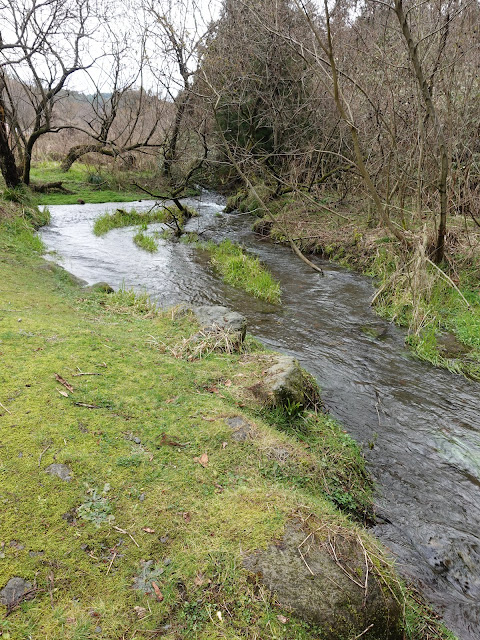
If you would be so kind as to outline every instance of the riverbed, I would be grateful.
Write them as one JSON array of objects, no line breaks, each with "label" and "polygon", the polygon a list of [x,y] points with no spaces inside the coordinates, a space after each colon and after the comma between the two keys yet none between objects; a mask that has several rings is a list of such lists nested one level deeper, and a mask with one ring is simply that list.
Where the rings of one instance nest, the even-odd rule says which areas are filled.
[{"label": "riverbed", "polygon": [[416,360],[404,347],[404,332],[375,315],[369,304],[374,291],[371,280],[332,263],[317,260],[325,272],[323,277],[296,258],[288,248],[264,241],[250,231],[251,219],[243,214],[225,214],[223,198],[208,192],[186,202],[201,214],[187,224],[204,238],[229,239],[242,243],[263,260],[282,285],[282,306],[269,305],[223,283],[214,273],[203,254],[190,245],[160,240],[158,253],[150,254],[134,246],[132,228],[116,229],[99,238],[92,234],[93,220],[103,212],[131,206],[146,211],[155,203],[148,201],[118,204],[50,206],[51,224],[39,233],[56,261],[88,283],[106,281],[115,288],[125,286],[149,292],[163,307],[186,301],[195,304],[224,304],[247,315],[250,332],[274,349],[294,355],[319,381],[325,406],[362,445],[377,485],[376,502],[378,522],[373,531],[392,552],[403,575],[414,580],[454,632],[463,640],[480,639],[480,385]]}]

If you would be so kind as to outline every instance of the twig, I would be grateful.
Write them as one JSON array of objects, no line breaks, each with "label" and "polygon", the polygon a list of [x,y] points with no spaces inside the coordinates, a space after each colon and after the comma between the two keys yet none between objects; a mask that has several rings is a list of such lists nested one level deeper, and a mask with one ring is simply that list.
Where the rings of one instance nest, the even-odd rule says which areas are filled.
[{"label": "twig", "polygon": [[0,401],[0,406],[9,414],[11,415],[11,413]]},{"label": "twig", "polygon": [[117,531],[125,535],[128,535],[137,547],[139,547],[139,545],[131,534],[127,531],[120,528],[121,527],[114,526],[113,528]]},{"label": "twig", "polygon": [[42,458],[43,456],[48,450],[51,446],[51,444],[49,444],[41,453],[39,457],[38,466],[39,467],[40,467]]},{"label": "twig", "polygon": [[73,394],[74,390],[73,386],[68,383],[64,378],[57,373],[55,373],[55,379],[69,391]]},{"label": "twig", "polygon": [[312,576],[314,576],[314,572],[312,571],[305,558],[301,550],[301,548],[307,541],[310,537],[314,535],[314,532],[311,532],[303,541],[298,547],[298,550],[303,561],[308,570]]},{"label": "twig", "polygon": [[87,376],[100,376],[104,374],[92,372],[79,372],[81,373],[73,374],[72,373],[72,377]]},{"label": "twig", "polygon": [[101,407],[96,405],[80,402],[74,402],[75,406],[86,407],[84,408],[95,409],[100,409]]},{"label": "twig", "polygon": [[109,566],[107,570],[106,575],[108,575],[115,559],[117,555],[117,551],[114,551],[114,553],[110,562]]},{"label": "twig", "polygon": [[355,636],[354,640],[358,640],[358,638],[359,638],[369,631],[374,625],[372,622],[364,631],[362,631],[359,635]]}]

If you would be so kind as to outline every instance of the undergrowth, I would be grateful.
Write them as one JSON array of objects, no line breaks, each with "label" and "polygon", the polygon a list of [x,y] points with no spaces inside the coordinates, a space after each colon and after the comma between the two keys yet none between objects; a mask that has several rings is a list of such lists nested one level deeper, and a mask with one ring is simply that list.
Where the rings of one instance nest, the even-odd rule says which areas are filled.
[{"label": "undergrowth", "polygon": [[[374,302],[377,312],[388,320],[408,329],[406,341],[416,356],[435,365],[480,381],[480,291],[478,285],[480,277],[480,235],[472,222],[460,217],[450,219],[446,247],[446,262],[438,268],[428,258],[431,242],[422,225],[412,219],[410,232],[413,248],[406,254],[396,239],[386,234],[372,219],[370,214],[359,207],[337,206],[333,195],[289,193],[273,198],[265,185],[260,185],[271,213],[279,220],[278,226],[260,215],[254,223],[254,230],[279,242],[285,242],[285,227],[303,251],[316,253],[373,277],[378,291]],[[252,195],[243,190],[229,199],[230,207],[258,213],[258,205]]]}]

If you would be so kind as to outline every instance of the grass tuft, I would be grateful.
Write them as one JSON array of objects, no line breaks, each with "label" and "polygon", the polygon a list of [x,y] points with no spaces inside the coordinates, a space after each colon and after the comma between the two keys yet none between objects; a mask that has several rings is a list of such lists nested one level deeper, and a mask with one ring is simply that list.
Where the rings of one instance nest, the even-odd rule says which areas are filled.
[{"label": "grass tuft", "polygon": [[133,238],[134,243],[139,247],[151,253],[155,253],[158,249],[158,244],[154,238],[145,234],[144,231],[140,230],[135,235]]},{"label": "grass tuft", "polygon": [[94,224],[93,231],[95,235],[100,236],[104,235],[109,231],[118,228],[139,225],[147,225],[156,222],[165,222],[165,211],[162,209],[156,209],[152,211],[144,213],[136,211],[135,209],[127,210],[118,208],[115,212],[103,214],[96,219]]},{"label": "grass tuft", "polygon": [[258,298],[274,304],[280,303],[281,297],[280,285],[261,263],[258,258],[247,253],[239,246],[234,244],[229,240],[225,240],[217,245],[212,242],[203,245],[210,253],[212,263],[228,284],[242,289]]}]

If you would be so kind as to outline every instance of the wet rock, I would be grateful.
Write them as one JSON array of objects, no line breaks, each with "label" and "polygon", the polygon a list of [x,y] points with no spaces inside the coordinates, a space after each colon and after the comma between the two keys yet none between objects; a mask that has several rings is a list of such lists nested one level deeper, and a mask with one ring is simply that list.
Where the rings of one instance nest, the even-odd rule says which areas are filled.
[{"label": "wet rock", "polygon": [[308,534],[299,524],[289,523],[282,540],[266,549],[244,558],[244,567],[257,574],[261,582],[271,590],[281,604],[292,609],[302,619],[321,626],[325,640],[334,640],[357,637],[372,625],[367,636],[372,640],[399,640],[403,637],[401,608],[389,590],[370,568],[368,576],[368,587],[365,592],[366,567],[363,548],[354,536],[345,531],[338,532],[328,541],[334,545],[336,559],[319,537],[310,536],[306,542]]},{"label": "wet rock", "polygon": [[225,307],[221,306],[199,306],[191,308],[198,322],[204,330],[215,329],[220,329],[230,333],[237,334],[241,342],[245,338],[247,326],[246,318],[242,314],[232,311]]},{"label": "wet rock", "polygon": [[53,463],[46,468],[45,472],[51,475],[55,475],[62,480],[66,481],[70,481],[72,478],[72,472],[70,468],[66,465],[57,463]]},{"label": "wet rock", "polygon": [[0,604],[4,605],[10,608],[15,606],[21,602],[25,594],[32,590],[32,584],[19,577],[14,577],[9,580],[5,586],[0,592]]},{"label": "wet rock", "polygon": [[308,407],[320,402],[320,396],[318,388],[315,382],[311,377],[299,364],[293,357],[285,355],[277,355],[274,364],[265,372],[265,376],[261,384],[261,391],[264,398],[268,404],[290,408],[295,405],[302,407]]},{"label": "wet rock", "polygon": [[251,426],[243,417],[239,416],[235,416],[226,419],[225,422],[231,428],[233,432],[232,437],[234,441],[240,442],[244,442],[248,437],[251,431]]},{"label": "wet rock", "polygon": [[114,289],[108,283],[104,282],[99,282],[93,284],[89,286],[84,287],[84,291],[90,293],[105,293],[107,294],[114,293]]}]

